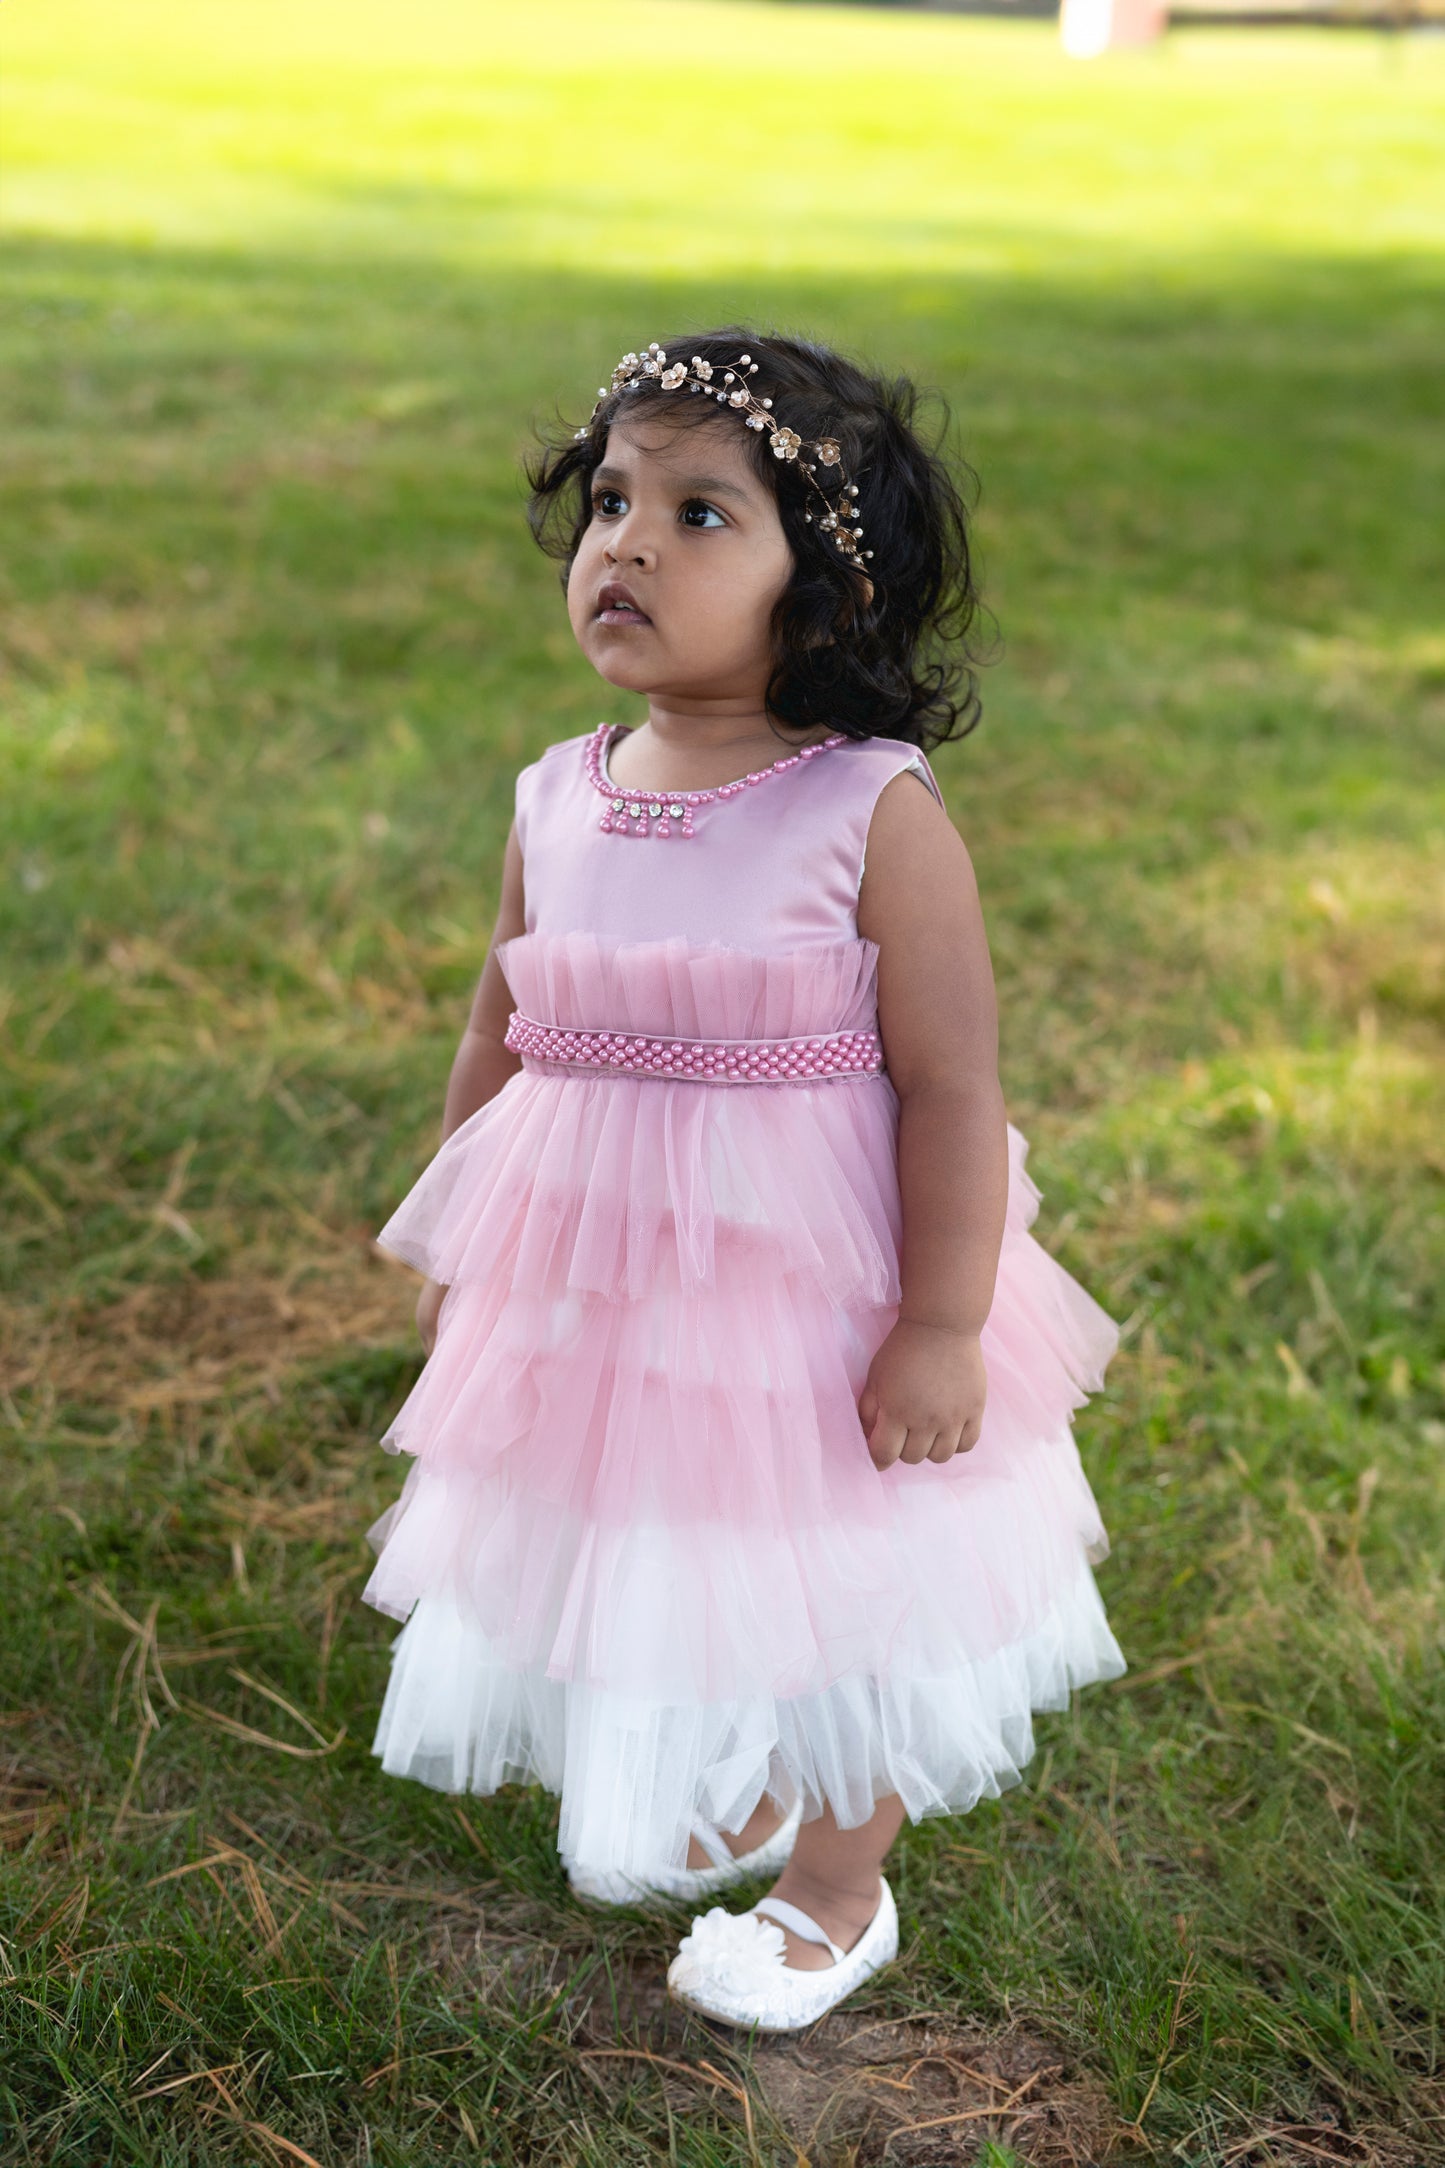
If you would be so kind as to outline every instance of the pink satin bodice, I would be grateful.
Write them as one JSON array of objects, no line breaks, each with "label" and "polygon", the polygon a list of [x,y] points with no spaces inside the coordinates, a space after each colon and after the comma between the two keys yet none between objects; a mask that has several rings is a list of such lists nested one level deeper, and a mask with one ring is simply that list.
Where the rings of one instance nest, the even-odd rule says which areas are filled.
[{"label": "pink satin bodice", "polygon": [[516,777],[516,829],[524,861],[525,931],[545,937],[588,932],[604,942],[653,942],[679,936],[698,948],[718,945],[767,954],[858,939],[857,910],[869,823],[879,794],[895,774],[912,769],[943,800],[925,756],[912,744],[888,737],[838,743],[729,797],[696,806],[692,837],[601,830],[610,801],[595,788],[585,769],[590,732],[554,744]]}]

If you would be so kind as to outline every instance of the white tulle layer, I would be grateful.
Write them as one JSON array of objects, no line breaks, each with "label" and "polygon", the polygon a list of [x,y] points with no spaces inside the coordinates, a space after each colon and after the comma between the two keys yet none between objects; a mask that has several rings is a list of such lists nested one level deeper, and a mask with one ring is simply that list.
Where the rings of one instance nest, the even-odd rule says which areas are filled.
[{"label": "white tulle layer", "polygon": [[911,1818],[964,1810],[1016,1783],[1033,1750],[1032,1711],[1063,1709],[1072,1689],[1119,1675],[1126,1668],[1087,1566],[1082,1566],[1027,1637],[971,1659],[954,1648],[909,1648],[883,1677],[858,1672],[837,1678],[821,1691],[785,1699],[764,1693],[728,1701],[676,1703],[553,1678],[516,1666],[445,1596],[424,1597],[394,1644],[391,1675],[373,1748],[385,1770],[448,1791],[489,1793],[505,1782],[538,1782],[561,1799],[559,1850],[568,1864],[635,1873],[684,1863],[691,1820],[698,1812],[724,1830],[739,1830],[767,1792],[781,1805],[800,1794],[809,1820],[827,1803],[845,1828],[867,1821],[879,1799],[897,1793]]}]

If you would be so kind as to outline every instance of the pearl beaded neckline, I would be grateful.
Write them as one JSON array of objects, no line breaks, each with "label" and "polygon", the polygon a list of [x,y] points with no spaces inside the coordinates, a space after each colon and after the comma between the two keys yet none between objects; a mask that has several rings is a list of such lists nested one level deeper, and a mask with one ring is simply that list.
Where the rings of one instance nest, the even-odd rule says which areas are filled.
[{"label": "pearl beaded neckline", "polygon": [[603,832],[669,837],[674,822],[681,822],[681,834],[687,838],[695,834],[692,822],[695,807],[732,797],[847,741],[838,733],[774,762],[769,768],[749,773],[729,783],[704,791],[661,793],[614,785],[606,773],[606,763],[615,735],[628,734],[626,726],[601,723],[587,742],[585,760],[588,781],[609,802],[598,824]]}]

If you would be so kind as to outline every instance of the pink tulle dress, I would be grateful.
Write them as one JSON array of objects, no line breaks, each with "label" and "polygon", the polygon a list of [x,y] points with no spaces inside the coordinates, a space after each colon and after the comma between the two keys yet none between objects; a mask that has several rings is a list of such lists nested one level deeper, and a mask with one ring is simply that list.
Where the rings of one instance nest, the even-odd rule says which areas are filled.
[{"label": "pink tulle dress", "polygon": [[1070,1426],[1117,1345],[1114,1323],[1028,1232],[1038,1204],[1017,1131],[996,1296],[983,1338],[990,1393],[980,1442],[945,1465],[873,1467],[857,1408],[871,1358],[899,1314],[902,1220],[896,1153],[898,1103],[876,1040],[876,947],[855,924],[869,820],[881,790],[905,769],[939,795],[927,759],[904,741],[836,739],[695,804],[622,792],[606,769],[616,727],[554,744],[517,777],[515,822],[525,864],[526,931],[499,945],[522,1068],[446,1141],[380,1234],[381,1246],[448,1287],[434,1350],[382,1443],[414,1458],[398,1502],[371,1533],[379,1554],[365,1597],[403,1625],[373,1748],[386,1770],[456,1792],[535,1780],[561,1797],[559,1849],[569,1863],[633,1873],[683,1863],[694,1816],[736,1831],[766,1794],[856,1826],[893,1793],[913,1816],[964,1810],[1016,1780],[1033,1747],[1031,1711],[1065,1707],[1070,1690],[1125,1669],[1090,1571],[1108,1547]]}]

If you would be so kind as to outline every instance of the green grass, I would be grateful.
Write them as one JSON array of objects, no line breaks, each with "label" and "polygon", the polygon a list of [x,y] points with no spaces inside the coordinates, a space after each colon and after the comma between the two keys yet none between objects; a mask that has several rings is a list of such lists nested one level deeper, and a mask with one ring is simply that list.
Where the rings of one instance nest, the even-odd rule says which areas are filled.
[{"label": "green grass", "polygon": [[[1439,586],[1445,49],[1427,40],[1203,32],[1098,67],[1065,66],[1047,26],[688,1],[490,8],[57,1],[5,10],[0,984],[9,1053],[3,1135],[5,1543],[0,2113],[5,2161],[166,2168],[205,2163],[824,2163],[909,2162],[1065,2163],[1121,2151],[1198,2164],[1445,2161],[1441,1563],[1445,633]],[[359,1604],[367,1528],[399,1481],[374,1442],[415,1372],[410,1286],[368,1243],[431,1149],[449,1057],[489,935],[516,766],[611,711],[572,651],[550,570],[525,543],[514,459],[534,415],[580,409],[624,346],[720,315],[817,329],[944,387],[983,485],[979,538],[1004,640],[980,733],[936,762],[981,874],[1002,993],[1007,1089],[1047,1196],[1040,1231],[1123,1321],[1126,1345],[1080,1436],[1116,1547],[1101,1580],[1132,1674],[1045,1721],[1026,1785],[999,1805],[906,1835],[895,1866],[910,1955],[857,2008],[801,2051],[747,2050],[666,2020],[656,1997],[669,1926],[585,1915],[566,1898],[542,1796],[457,1803],[379,1778],[367,1753],[391,1629]]]}]

